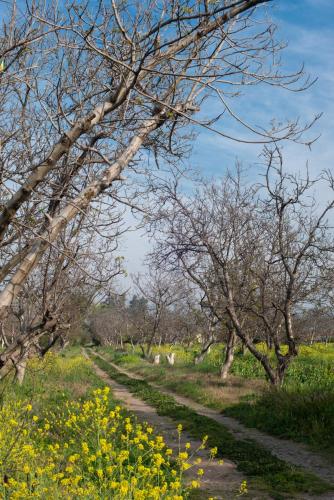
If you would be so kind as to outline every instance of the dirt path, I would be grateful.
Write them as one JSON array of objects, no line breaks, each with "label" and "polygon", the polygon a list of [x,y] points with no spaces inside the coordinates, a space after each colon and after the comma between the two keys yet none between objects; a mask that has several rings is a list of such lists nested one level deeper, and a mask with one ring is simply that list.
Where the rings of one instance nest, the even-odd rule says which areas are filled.
[{"label": "dirt path", "polygon": [[[280,439],[266,434],[253,428],[248,428],[233,418],[225,416],[215,410],[206,407],[186,397],[177,394],[149,381],[149,384],[156,388],[161,392],[172,396],[177,402],[190,408],[200,415],[208,417],[220,423],[230,430],[236,438],[244,440],[253,440],[270,450],[272,454],[281,459],[294,465],[302,467],[325,480],[332,483],[334,480],[334,466],[326,461],[322,456],[309,450],[307,447],[302,444],[293,442],[289,440]],[[132,378],[137,379],[144,380],[143,377],[134,374],[105,359],[100,353],[94,353],[120,372]],[[334,499],[333,493],[327,498]]]},{"label": "dirt path", "polygon": [[[205,474],[201,482],[201,488],[198,492],[198,498],[202,500],[214,497],[218,500],[230,500],[236,498],[241,483],[244,478],[237,470],[235,464],[228,460],[224,460],[223,465],[219,461],[209,459],[209,450],[201,450],[196,453],[196,457],[201,457],[202,463],[186,472],[187,479],[190,480],[197,477],[197,471],[199,467],[205,469]],[[178,452],[179,448],[179,439],[176,422],[165,416],[159,416],[154,408],[136,397],[125,387],[115,381],[91,360],[94,368],[98,376],[106,382],[112,389],[114,397],[122,403],[124,407],[135,414],[141,421],[150,423],[159,434],[163,435],[167,446]],[[184,449],[185,443],[189,442],[191,445],[191,450],[196,450],[200,447],[201,442],[190,437],[186,432],[182,432],[181,439],[181,448]],[[268,495],[254,492],[250,492],[250,497],[254,500],[260,500],[269,499]],[[90,359],[87,353],[83,352],[85,356]]]}]

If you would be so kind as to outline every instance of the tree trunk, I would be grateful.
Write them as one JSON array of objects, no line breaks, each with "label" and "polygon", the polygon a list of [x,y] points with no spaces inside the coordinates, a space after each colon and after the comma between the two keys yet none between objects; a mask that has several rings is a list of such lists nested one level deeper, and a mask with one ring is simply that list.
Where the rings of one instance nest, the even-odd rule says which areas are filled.
[{"label": "tree trunk", "polygon": [[2,323],[0,328],[1,344],[1,348],[4,349],[4,348],[9,346],[9,343],[6,336],[3,325]]},{"label": "tree trunk", "polygon": [[50,220],[47,227],[43,227],[41,232],[30,245],[24,259],[22,259],[15,272],[0,294],[0,320],[3,320],[7,313],[9,308],[13,302],[30,274],[37,265],[48,247],[56,240],[63,229],[72,220],[81,212],[86,210],[92,202],[117,180],[121,180],[121,175],[122,171],[137,153],[149,134],[161,126],[168,118],[165,110],[161,110],[149,119],[145,120],[142,127],[137,134],[131,138],[128,145],[115,161],[104,170],[97,179],[93,180],[67,205],[55,216]]},{"label": "tree trunk", "polygon": [[271,337],[269,333],[267,336],[266,334],[266,343],[268,350],[271,350],[273,346],[272,338]]},{"label": "tree trunk", "polygon": [[132,337],[130,337],[130,341],[132,349],[133,354],[135,351],[135,345],[134,345]]},{"label": "tree trunk", "polygon": [[21,385],[23,384],[23,382],[25,375],[27,363],[27,355],[25,355],[19,360],[15,366],[15,372],[14,381]]},{"label": "tree trunk", "polygon": [[269,380],[273,385],[277,385],[277,374],[271,365],[268,357],[257,349],[254,344],[244,330],[238,320],[238,318],[233,305],[232,300],[230,300],[230,304],[228,305],[227,310],[236,333],[241,340],[243,344],[254,356],[262,365],[267,375]]},{"label": "tree trunk", "polygon": [[167,360],[169,365],[172,366],[174,365],[175,361],[175,353],[173,352],[171,353],[166,355]]},{"label": "tree trunk", "polygon": [[235,345],[236,337],[235,329],[233,328],[229,328],[228,340],[226,346],[225,355],[225,359],[223,365],[222,364],[220,375],[222,380],[226,380],[233,362],[234,356]]},{"label": "tree trunk", "polygon": [[148,342],[146,347],[146,351],[142,348],[145,359],[150,359],[152,355],[152,352],[154,340],[156,336],[156,329],[155,326],[152,334]]},{"label": "tree trunk", "polygon": [[52,336],[52,337],[49,341],[44,347],[39,349],[39,355],[42,357],[44,357],[47,353],[56,343],[58,339],[61,339],[61,345],[62,351],[66,346],[66,340],[68,339],[63,338],[61,333],[59,333],[57,334]]},{"label": "tree trunk", "polygon": [[[30,332],[20,336],[0,354],[0,379],[2,379],[8,375],[16,365],[19,360],[24,356],[28,354],[34,343],[38,342],[41,337],[47,333],[53,333],[57,325],[57,318],[51,318],[46,315],[41,322],[33,327]],[[59,325],[60,328],[67,325]]]},{"label": "tree trunk", "polygon": [[211,344],[212,346],[215,342],[216,341],[210,340],[205,344],[203,345],[201,350],[200,353],[197,354],[194,359],[194,364],[198,364],[202,362],[204,359],[206,355],[206,354],[210,352]]},{"label": "tree trunk", "polygon": [[158,354],[154,356],[154,359],[153,364],[158,365],[160,364],[160,354]]},{"label": "tree trunk", "polygon": [[285,307],[284,313],[285,327],[289,352],[290,357],[297,356],[298,353],[293,333],[292,311],[292,306],[290,300],[287,300]]}]

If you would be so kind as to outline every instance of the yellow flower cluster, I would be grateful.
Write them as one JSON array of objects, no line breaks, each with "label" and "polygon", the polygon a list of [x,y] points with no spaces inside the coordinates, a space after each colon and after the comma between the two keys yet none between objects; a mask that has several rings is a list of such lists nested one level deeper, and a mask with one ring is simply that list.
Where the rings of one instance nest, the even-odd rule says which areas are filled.
[{"label": "yellow flower cluster", "polygon": [[[0,410],[0,498],[9,499],[51,498],[60,499],[82,498],[87,499],[143,500],[154,499],[181,500],[188,497],[189,489],[184,488],[183,471],[191,467],[188,455],[190,445],[186,445],[186,450],[175,453],[166,446],[163,437],[154,435],[153,430],[150,426],[141,424],[126,415],[119,406],[113,406],[109,394],[109,388],[95,390],[90,398],[83,401],[69,401],[50,411],[45,411],[43,415],[35,415],[32,403],[18,403],[4,404]],[[190,488],[198,488],[203,470],[199,469],[198,480],[192,481]]]}]

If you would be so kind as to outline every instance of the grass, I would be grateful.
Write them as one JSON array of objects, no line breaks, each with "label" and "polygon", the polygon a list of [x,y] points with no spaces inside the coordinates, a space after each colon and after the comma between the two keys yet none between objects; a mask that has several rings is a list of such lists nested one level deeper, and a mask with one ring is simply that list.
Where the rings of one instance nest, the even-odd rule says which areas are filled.
[{"label": "grass", "polygon": [[[330,460],[334,460],[334,445],[332,437],[334,433],[334,345],[316,344],[312,346],[302,346],[298,357],[290,367],[283,388],[278,390],[271,389],[265,379],[262,368],[250,353],[243,355],[237,352],[229,379],[225,384],[220,380],[218,375],[223,353],[223,346],[216,345],[202,363],[194,366],[193,359],[197,347],[187,349],[180,346],[172,347],[176,354],[176,365],[171,369],[162,358],[162,365],[154,366],[141,358],[139,352],[131,353],[116,352],[109,348],[103,348],[103,352],[116,363],[134,371],[147,379],[212,408],[222,411],[227,415],[235,417],[247,426],[254,427],[276,436],[305,443],[312,449],[322,453]],[[170,351],[170,346],[164,346],[163,351]]]},{"label": "grass", "polygon": [[252,402],[241,402],[225,410],[225,414],[236,418],[250,427],[255,427],[276,436],[290,439],[308,444],[315,450],[323,452],[329,459],[333,460],[334,448],[333,438],[334,434],[334,391],[316,390],[299,390],[291,388],[284,388],[280,390],[267,390]]},{"label": "grass", "polygon": [[217,446],[219,456],[229,458],[237,464],[238,469],[249,477],[252,485],[266,490],[274,499],[292,498],[295,493],[311,493],[318,494],[333,489],[330,485],[315,476],[282,461],[275,457],[268,451],[253,441],[242,441],[235,439],[231,433],[222,425],[209,418],[200,415],[185,406],[176,403],[171,396],[163,394],[153,387],[146,381],[132,379],[116,370],[105,361],[94,355],[94,361],[115,380],[128,387],[130,391],[156,408],[159,414],[168,416],[177,422],[182,424],[186,430],[196,438],[202,439],[204,434],[208,436],[208,442],[211,447]]},{"label": "grass", "polygon": [[142,376],[149,381],[152,381],[178,393],[191,398],[214,409],[222,410],[232,404],[238,403],[242,398],[249,397],[266,384],[261,379],[253,380],[232,376],[227,384],[222,382],[219,376],[214,370],[208,371],[202,371],[202,364],[196,366],[187,359],[185,363],[177,353],[177,360],[176,365],[172,368],[164,362],[160,365],[153,365],[142,358],[139,353],[130,353],[116,351],[111,348],[104,347],[99,349],[109,360],[134,372]]},{"label": "grass", "polygon": [[9,403],[16,401],[29,401],[34,403],[34,410],[39,414],[45,410],[48,411],[58,404],[63,405],[67,401],[82,397],[87,397],[93,388],[102,388],[104,384],[92,369],[89,363],[81,362],[82,358],[78,347],[64,352],[57,356],[56,362],[50,357],[45,358],[42,362],[31,362],[27,368],[25,380],[23,385],[12,384],[10,377],[0,381],[0,404]]},{"label": "grass", "polygon": [[303,346],[299,356],[289,369],[283,388],[279,389],[274,389],[267,387],[265,391],[261,391],[252,401],[242,401],[226,409],[226,414],[237,418],[248,426],[253,426],[259,429],[278,436],[305,443],[315,450],[324,453],[332,462],[334,458],[334,372],[333,368],[334,350],[332,344],[326,348],[321,345],[317,345],[312,348]]}]

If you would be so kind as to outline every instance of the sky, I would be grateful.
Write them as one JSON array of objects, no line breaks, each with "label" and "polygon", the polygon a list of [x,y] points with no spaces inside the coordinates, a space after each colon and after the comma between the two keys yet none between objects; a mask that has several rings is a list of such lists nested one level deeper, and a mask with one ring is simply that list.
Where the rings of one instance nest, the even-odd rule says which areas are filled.
[{"label": "sky", "polygon": [[[333,132],[334,128],[334,0],[274,0],[266,7],[270,16],[278,27],[277,38],[289,44],[282,54],[283,67],[288,70],[298,69],[304,62],[306,71],[313,78],[317,78],[316,84],[303,93],[293,93],[268,86],[257,86],[247,89],[247,93],[235,103],[235,110],[247,118],[249,123],[267,126],[274,117],[279,120],[300,117],[302,121],[310,121],[317,113],[324,113],[312,129],[311,137],[320,136],[310,150],[304,146],[289,143],[284,146],[284,157],[289,169],[296,172],[308,162],[311,175],[315,176],[325,169],[333,170],[334,144]],[[260,157],[262,146],[258,144],[251,145],[230,141],[204,129],[197,128],[197,136],[188,165],[198,169],[209,177],[219,177],[238,160],[246,167],[251,180],[255,181],[260,170]],[[144,259],[152,244],[143,230],[136,230],[136,221],[128,214],[124,223],[133,230],[124,236],[119,248],[119,253],[125,257],[125,268],[128,274],[145,271]],[[129,277],[120,283],[123,289],[130,285]],[[328,193],[321,191],[318,194],[319,199],[326,197]],[[0,0],[0,16],[2,9],[2,0]],[[204,107],[203,114],[210,110]],[[234,133],[229,128],[227,132]]]},{"label": "sky", "polygon": [[[284,146],[284,156],[287,168],[292,171],[300,171],[308,161],[310,174],[315,176],[325,169],[333,170],[334,142],[334,0],[273,0],[268,12],[278,27],[278,38],[289,44],[282,54],[283,67],[289,69],[298,69],[304,62],[306,71],[313,78],[317,78],[316,83],[303,93],[294,93],[269,87],[256,86],[236,103],[236,110],[247,116],[249,122],[268,126],[272,118],[285,119],[300,117],[301,121],[309,121],[319,113],[324,113],[308,137],[320,136],[310,149],[304,146],[291,143]],[[259,172],[262,146],[258,144],[242,144],[227,140],[204,129],[200,129],[188,164],[209,176],[219,176],[234,165],[236,160],[241,161],[255,180]],[[129,273],[144,272],[144,259],[152,244],[143,230],[130,232],[122,241],[121,250],[125,258],[125,267]],[[328,193],[321,191],[317,193],[319,199],[327,197]],[[134,222],[129,215],[127,223],[134,228]],[[127,279],[123,284],[128,285]]]}]

